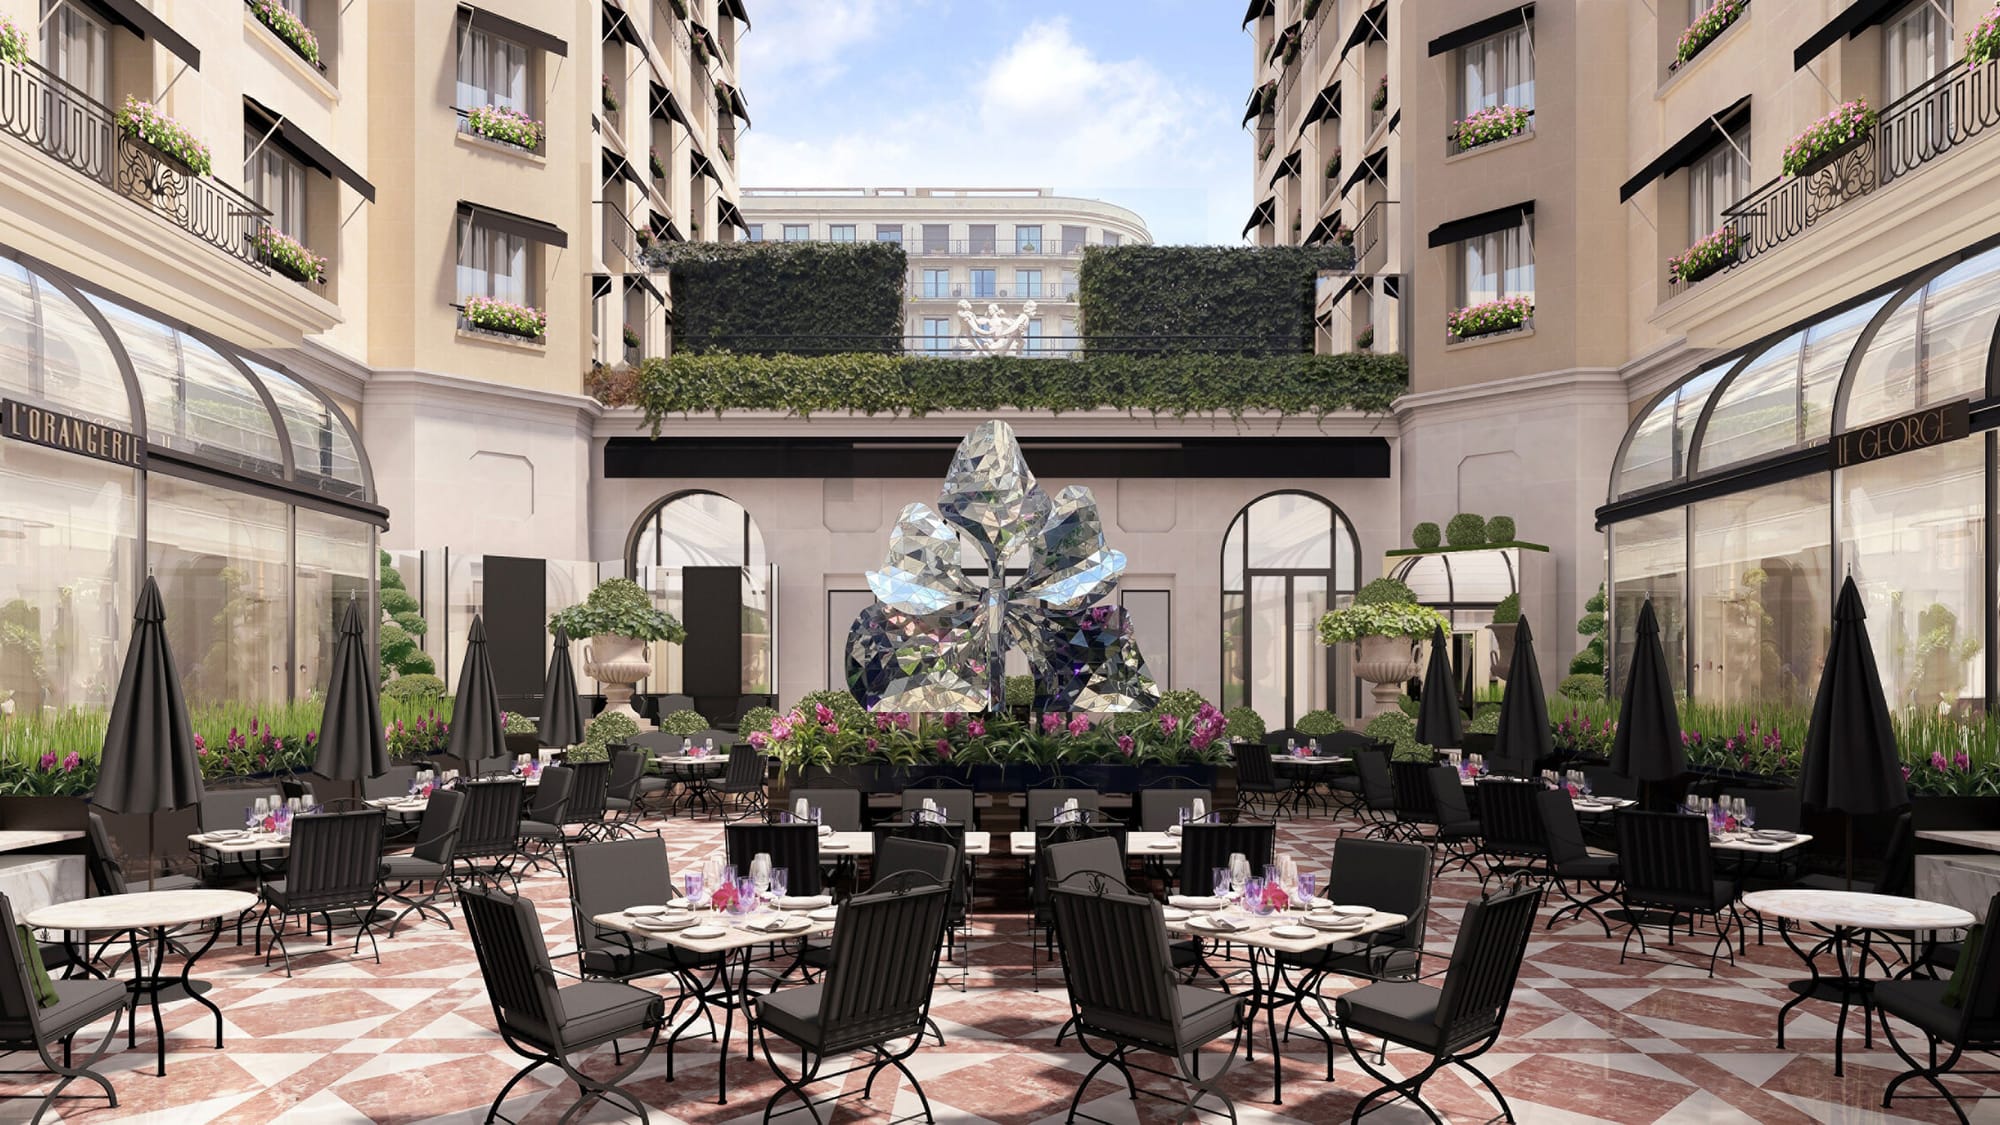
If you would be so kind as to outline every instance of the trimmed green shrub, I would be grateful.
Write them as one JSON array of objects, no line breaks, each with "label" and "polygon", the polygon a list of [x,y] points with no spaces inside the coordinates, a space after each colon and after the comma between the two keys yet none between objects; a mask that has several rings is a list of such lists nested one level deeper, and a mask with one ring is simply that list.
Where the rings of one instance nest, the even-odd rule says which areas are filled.
[{"label": "trimmed green shrub", "polygon": [[1429,761],[1433,751],[1431,746],[1415,741],[1415,720],[1401,711],[1389,711],[1381,714],[1370,720],[1364,729],[1364,733],[1377,741],[1392,743],[1394,747],[1392,758],[1396,760],[1412,760]]},{"label": "trimmed green shrub", "polygon": [[1607,605],[1604,587],[1601,583],[1596,593],[1586,602],[1585,613],[1578,623],[1577,630],[1580,635],[1591,638],[1583,649],[1572,660],[1568,671],[1573,675],[1584,675],[1602,678],[1605,672],[1606,630],[1605,610]]},{"label": "trimmed green shrub", "polygon": [[1225,737],[1229,742],[1259,743],[1266,733],[1266,725],[1260,714],[1248,706],[1238,706],[1225,712]]},{"label": "trimmed green shrub", "polygon": [[603,581],[591,591],[585,602],[565,608],[551,615],[548,621],[550,632],[561,626],[572,639],[608,635],[632,638],[647,642],[663,641],[678,644],[685,640],[685,629],[674,617],[655,608],[645,590],[632,579],[616,578]]},{"label": "trimmed green shrub", "polygon": [[613,744],[622,744],[640,732],[636,722],[625,713],[606,710],[590,720],[585,729],[584,741],[568,750],[567,761],[599,761],[608,759],[608,747]]},{"label": "trimmed green shrub", "polygon": [[768,731],[771,723],[779,714],[776,710],[770,707],[758,706],[750,709],[744,713],[738,724],[739,733],[746,734],[755,731]]},{"label": "trimmed green shrub", "polygon": [[641,256],[652,266],[668,268],[674,299],[676,349],[690,352],[721,350],[761,356],[832,346],[843,352],[893,353],[900,349],[903,326],[903,292],[908,265],[902,245],[888,242],[660,242]]},{"label": "trimmed green shrub", "polygon": [[1335,713],[1325,710],[1314,710],[1301,715],[1295,723],[1295,729],[1310,738],[1325,737],[1345,729],[1342,720]]},{"label": "trimmed green shrub", "polygon": [[1434,550],[1441,544],[1441,533],[1439,525],[1434,522],[1425,521],[1417,524],[1412,528],[1411,535],[1412,545],[1420,550]]},{"label": "trimmed green shrub", "polygon": [[1015,675],[1005,677],[1004,684],[1005,702],[1010,707],[1029,707],[1033,705],[1035,694],[1035,686],[1033,677],[1029,675]]},{"label": "trimmed green shrub", "polygon": [[1156,715],[1170,714],[1183,721],[1191,719],[1207,701],[1199,692],[1183,689],[1163,693],[1151,714]]},{"label": "trimmed green shrub", "polygon": [[1587,612],[1578,620],[1577,631],[1580,635],[1593,636],[1602,632],[1605,627],[1605,619],[1603,614],[1598,612]]},{"label": "trimmed green shrub", "polygon": [[1355,596],[1353,605],[1394,605],[1415,604],[1417,600],[1414,592],[1407,584],[1395,579],[1384,577],[1368,582]]},{"label": "trimmed green shrub", "polygon": [[1085,341],[1144,336],[1150,346],[1176,347],[1191,353],[1216,350],[1228,340],[1266,349],[1272,354],[1313,351],[1314,303],[1318,274],[1324,270],[1344,271],[1352,267],[1352,250],[1344,247],[1218,247],[1138,246],[1086,247],[1078,274],[1078,299]]},{"label": "trimmed green shrub", "polygon": [[538,718],[515,712],[502,711],[504,733],[517,735],[534,734],[538,732]]},{"label": "trimmed green shrub", "polygon": [[380,699],[385,700],[433,700],[441,698],[445,692],[444,680],[434,675],[419,673],[399,677],[383,685],[380,690]]},{"label": "trimmed green shrub", "polygon": [[1511,543],[1516,540],[1516,527],[1514,519],[1507,516],[1492,516],[1486,522],[1486,541],[1491,544],[1500,545]]},{"label": "trimmed green shrub", "polygon": [[710,728],[709,720],[698,712],[691,709],[684,709],[668,713],[659,724],[659,728],[667,733],[683,736],[687,736]]},{"label": "trimmed green shrub", "polygon": [[1475,715],[1465,723],[1463,732],[1473,734],[1497,734],[1500,714],[1499,706],[1491,704],[1479,707]]},{"label": "trimmed green shrub", "polygon": [[1518,594],[1510,594],[1503,598],[1493,611],[1492,622],[1497,625],[1516,624],[1520,619],[1520,599]]},{"label": "trimmed green shrub", "polygon": [[1573,674],[1564,677],[1558,684],[1558,693],[1565,698],[1582,702],[1602,700],[1606,695],[1604,680],[1601,674]]},{"label": "trimmed green shrub", "polygon": [[1451,518],[1447,523],[1444,531],[1446,543],[1453,547],[1467,547],[1478,546],[1487,542],[1486,524],[1483,518],[1473,513],[1459,513]]},{"label": "trimmed green shrub", "polygon": [[[392,556],[385,550],[378,550],[378,582],[381,610],[390,620],[381,625],[378,637],[379,681],[386,686],[395,677],[433,674],[436,664],[422,651],[417,638],[425,633],[427,626],[419,612],[420,604],[408,591],[399,573],[394,569]],[[441,680],[437,694],[442,694],[443,688]]]}]

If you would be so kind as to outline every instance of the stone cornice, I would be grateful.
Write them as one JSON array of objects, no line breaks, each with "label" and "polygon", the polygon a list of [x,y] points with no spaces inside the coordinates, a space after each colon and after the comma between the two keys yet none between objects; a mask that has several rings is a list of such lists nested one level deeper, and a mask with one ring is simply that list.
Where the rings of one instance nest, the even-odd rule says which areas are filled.
[{"label": "stone cornice", "polygon": [[1397,399],[1393,409],[1399,423],[1406,427],[1422,415],[1424,421],[1442,421],[1488,415],[1503,404],[1509,411],[1616,404],[1622,407],[1627,400],[1625,382],[1615,368],[1566,368],[1458,387],[1407,394]]},{"label": "stone cornice", "polygon": [[531,419],[554,424],[575,426],[580,435],[588,436],[605,407],[588,396],[527,388],[436,372],[412,369],[379,369],[370,376],[364,398],[364,406],[391,405],[430,407],[449,405],[457,409],[479,410],[514,419]]}]

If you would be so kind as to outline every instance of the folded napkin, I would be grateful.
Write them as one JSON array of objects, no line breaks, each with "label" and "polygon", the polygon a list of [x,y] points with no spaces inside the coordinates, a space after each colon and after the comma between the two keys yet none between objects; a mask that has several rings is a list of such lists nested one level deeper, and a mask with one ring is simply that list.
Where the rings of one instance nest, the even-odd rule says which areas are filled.
[{"label": "folded napkin", "polygon": [[747,923],[744,928],[759,932],[782,932],[802,928],[794,918],[781,915]]},{"label": "folded napkin", "polygon": [[1204,928],[1222,932],[1234,932],[1249,928],[1221,915],[1214,915],[1198,919]]},{"label": "folded napkin", "polygon": [[810,910],[832,905],[833,900],[831,895],[822,894],[813,896],[782,896],[773,900],[773,905],[780,910]]},{"label": "folded napkin", "polygon": [[1199,896],[1169,895],[1168,905],[1186,909],[1212,909],[1222,901],[1214,896]]}]

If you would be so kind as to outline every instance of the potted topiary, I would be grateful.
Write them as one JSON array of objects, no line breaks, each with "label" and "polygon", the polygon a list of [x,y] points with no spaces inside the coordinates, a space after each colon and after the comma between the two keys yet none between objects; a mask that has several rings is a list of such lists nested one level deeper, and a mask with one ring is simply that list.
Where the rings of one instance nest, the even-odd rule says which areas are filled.
[{"label": "potted topiary", "polygon": [[502,711],[504,738],[509,755],[517,758],[522,754],[534,756],[540,748],[537,720],[524,714]]},{"label": "potted topiary", "polygon": [[1444,532],[1446,544],[1454,548],[1473,547],[1485,544],[1487,540],[1487,532],[1485,520],[1474,513],[1460,513],[1455,515],[1447,522]]},{"label": "potted topiary", "polygon": [[1416,675],[1420,667],[1414,657],[1414,641],[1450,625],[1441,613],[1419,604],[1415,594],[1406,584],[1391,578],[1379,578],[1362,587],[1349,607],[1327,613],[1317,623],[1322,643],[1329,645],[1350,642],[1356,643],[1355,674],[1374,685],[1373,692],[1377,709],[1391,707],[1403,683]]},{"label": "potted topiary", "polygon": [[1417,523],[1411,530],[1412,545],[1420,551],[1435,551],[1441,544],[1441,532],[1438,524],[1428,521]]},{"label": "potted topiary", "polygon": [[589,637],[584,647],[585,672],[602,683],[607,699],[607,711],[627,715],[642,730],[646,724],[631,707],[631,697],[638,681],[647,677],[653,670],[647,646],[653,642],[679,644],[685,640],[685,630],[675,618],[655,608],[645,590],[634,581],[620,578],[601,582],[582,604],[570,606],[551,615],[547,624],[551,632],[560,626],[572,637]]},{"label": "potted topiary", "polygon": [[1494,640],[1494,651],[1492,660],[1493,676],[1503,680],[1508,678],[1516,633],[1520,617],[1520,598],[1517,592],[1503,598],[1494,610],[1490,627]]}]

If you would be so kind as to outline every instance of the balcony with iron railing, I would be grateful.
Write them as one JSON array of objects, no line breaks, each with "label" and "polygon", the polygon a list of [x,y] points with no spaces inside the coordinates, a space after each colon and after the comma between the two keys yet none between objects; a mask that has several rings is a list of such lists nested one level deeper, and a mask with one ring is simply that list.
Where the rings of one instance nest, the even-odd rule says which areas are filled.
[{"label": "balcony with iron railing", "polygon": [[[1670,277],[1667,288],[1668,300],[1806,235],[1814,226],[1841,209],[1939,161],[1977,138],[2000,131],[2000,60],[1974,67],[1958,62],[1881,110],[1873,127],[1850,146],[1829,153],[1797,175],[1782,176],[1759,187],[1723,211],[1724,227],[1735,244],[1733,259],[1689,279]],[[1910,201],[1921,207],[1921,196]]]},{"label": "balcony with iron railing", "polygon": [[1028,300],[1066,302],[1075,301],[1078,287],[1076,282],[989,284],[966,281],[943,282],[917,281],[907,287],[907,297],[912,300],[943,300],[966,299],[991,300]]},{"label": "balcony with iron railing", "polygon": [[1356,225],[1354,237],[1355,273],[1367,275],[1378,273],[1386,266],[1388,254],[1388,228],[1397,200],[1378,200],[1365,211]]}]

